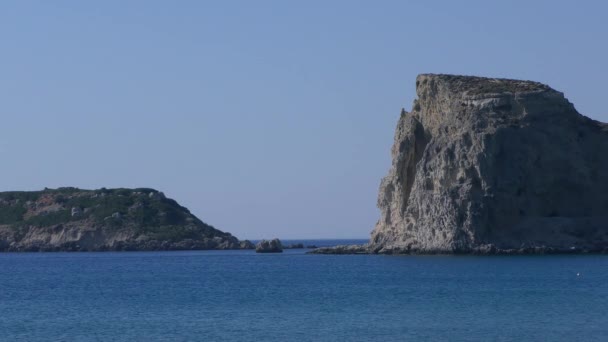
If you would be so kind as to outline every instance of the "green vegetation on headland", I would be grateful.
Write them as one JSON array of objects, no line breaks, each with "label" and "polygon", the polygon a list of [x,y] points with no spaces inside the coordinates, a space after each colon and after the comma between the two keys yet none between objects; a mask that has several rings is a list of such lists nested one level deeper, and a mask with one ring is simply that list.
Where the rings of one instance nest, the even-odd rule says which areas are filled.
[{"label": "green vegetation on headland", "polygon": [[69,187],[54,189],[47,189],[40,191],[22,191],[0,192],[0,250],[146,250],[169,249],[220,249],[251,248],[252,246],[203,222],[174,200],[165,197],[163,193],[149,188],[128,189],[124,188],[111,189],[85,190]]}]

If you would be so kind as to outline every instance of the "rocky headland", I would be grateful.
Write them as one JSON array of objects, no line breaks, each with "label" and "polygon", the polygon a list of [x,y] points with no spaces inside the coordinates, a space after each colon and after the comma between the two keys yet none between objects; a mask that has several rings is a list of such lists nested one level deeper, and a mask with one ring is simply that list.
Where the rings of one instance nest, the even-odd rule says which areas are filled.
[{"label": "rocky headland", "polygon": [[608,246],[608,125],[580,115],[562,93],[538,82],[450,75],[422,74],[416,80],[417,97],[410,112],[402,111],[397,125],[392,153],[392,165],[387,176],[381,182],[378,200],[381,215],[367,245],[316,249],[315,253],[347,254],[358,253],[408,254],[419,253],[469,253],[490,254],[607,252]]},{"label": "rocky headland", "polygon": [[240,241],[230,234],[218,230],[202,221],[172,199],[165,197],[163,193],[153,189],[113,189],[85,190],[74,188],[60,188],[25,192],[0,192],[0,251],[124,251],[232,249],[253,249],[254,245],[248,241]]}]

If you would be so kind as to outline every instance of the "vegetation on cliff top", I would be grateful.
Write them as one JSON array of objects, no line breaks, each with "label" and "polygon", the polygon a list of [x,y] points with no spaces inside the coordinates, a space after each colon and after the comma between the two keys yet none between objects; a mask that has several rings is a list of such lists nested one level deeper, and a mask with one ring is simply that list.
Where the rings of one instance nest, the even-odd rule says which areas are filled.
[{"label": "vegetation on cliff top", "polygon": [[86,190],[70,187],[38,191],[20,191],[0,192],[0,225],[8,226],[17,231],[24,231],[31,227],[45,227],[79,221],[106,229],[120,229],[127,228],[157,240],[179,241],[185,239],[196,239],[202,235],[211,236],[230,236],[203,222],[190,213],[188,209],[179,205],[176,201],[165,197],[163,193],[153,189],[145,188],[128,189],[124,188],[110,189]]}]

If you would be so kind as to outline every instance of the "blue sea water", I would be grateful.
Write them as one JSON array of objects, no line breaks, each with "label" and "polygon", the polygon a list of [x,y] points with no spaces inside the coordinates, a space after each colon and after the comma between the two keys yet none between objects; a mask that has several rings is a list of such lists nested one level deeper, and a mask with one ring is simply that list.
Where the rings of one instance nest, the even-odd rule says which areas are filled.
[{"label": "blue sea water", "polygon": [[281,254],[256,254],[252,251],[113,252],[97,253],[0,253],[0,340],[5,341],[608,341],[608,256],[594,255],[568,256],[391,256],[369,255],[306,255],[304,250],[287,250]]}]

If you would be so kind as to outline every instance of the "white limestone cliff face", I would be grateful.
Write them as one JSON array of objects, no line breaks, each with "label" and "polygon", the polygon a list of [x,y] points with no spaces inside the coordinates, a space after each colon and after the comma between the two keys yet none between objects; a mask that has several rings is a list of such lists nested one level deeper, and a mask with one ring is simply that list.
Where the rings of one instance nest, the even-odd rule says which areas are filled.
[{"label": "white limestone cliff face", "polygon": [[381,216],[372,234],[368,250],[377,253],[458,253],[540,249],[550,251],[584,250],[597,251],[608,248],[608,126],[580,115],[562,93],[536,82],[461,76],[424,74],[416,79],[417,97],[411,112],[402,112],[397,126],[392,153],[392,165],[387,176],[381,182],[378,201]]}]

